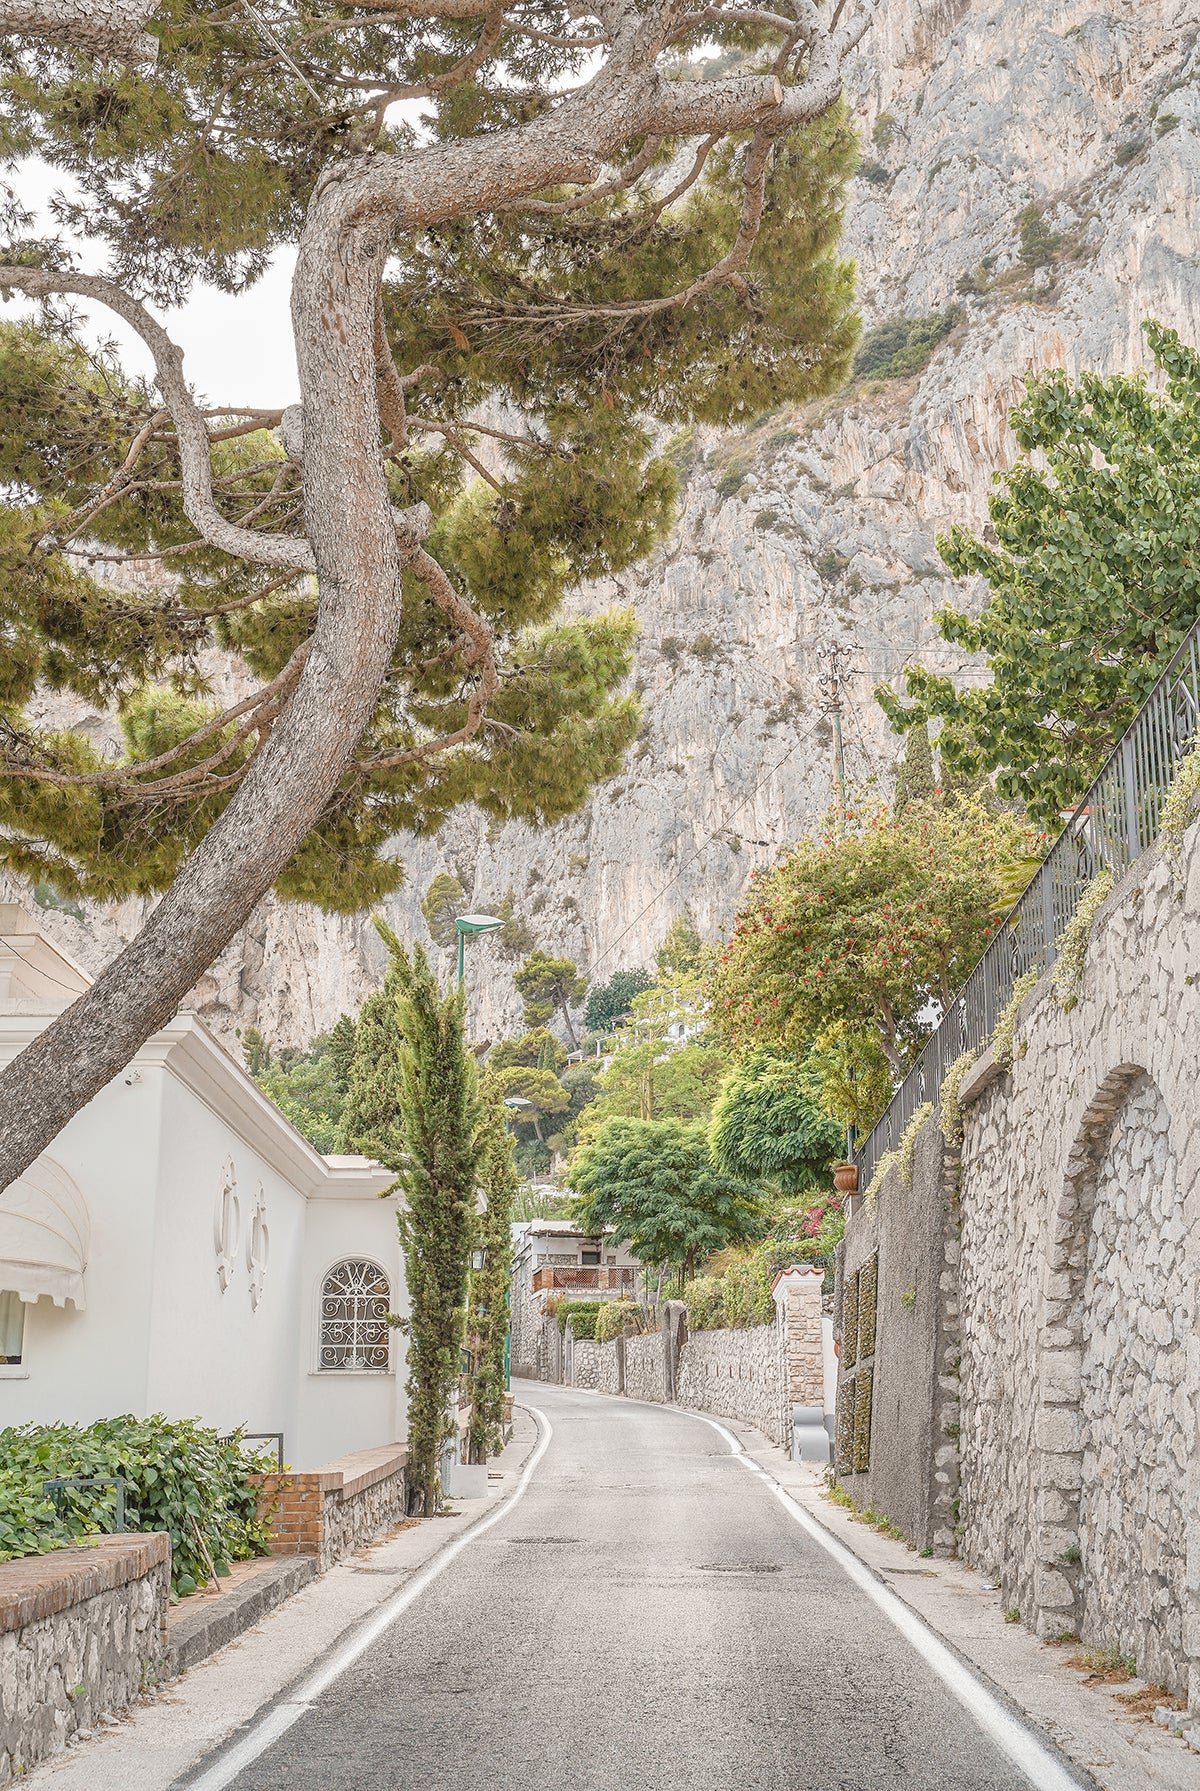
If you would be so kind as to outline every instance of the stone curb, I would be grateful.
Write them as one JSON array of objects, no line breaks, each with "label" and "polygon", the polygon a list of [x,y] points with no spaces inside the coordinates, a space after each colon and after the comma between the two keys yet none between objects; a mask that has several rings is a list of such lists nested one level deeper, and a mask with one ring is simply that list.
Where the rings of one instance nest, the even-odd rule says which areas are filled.
[{"label": "stone curb", "polygon": [[316,1577],[319,1565],[313,1556],[280,1556],[269,1561],[250,1580],[217,1596],[197,1594],[204,1602],[170,1625],[165,1676],[174,1680],[242,1634]]}]

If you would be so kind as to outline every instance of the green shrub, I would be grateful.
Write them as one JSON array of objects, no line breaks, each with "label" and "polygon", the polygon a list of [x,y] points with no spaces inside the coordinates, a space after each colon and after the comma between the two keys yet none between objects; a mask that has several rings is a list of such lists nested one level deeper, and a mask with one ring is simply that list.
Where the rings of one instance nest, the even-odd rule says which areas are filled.
[{"label": "green shrub", "polygon": [[724,1277],[709,1276],[695,1279],[687,1284],[684,1289],[689,1332],[722,1328],[724,1324]]},{"label": "green shrub", "polygon": [[920,371],[926,366],[934,351],[965,315],[963,308],[955,303],[945,310],[916,318],[902,316],[886,321],[866,334],[856,354],[853,365],[853,376],[889,379]]},{"label": "green shrub", "polygon": [[623,1299],[602,1303],[597,1314],[594,1336],[598,1342],[608,1342],[620,1335],[627,1327],[634,1326],[640,1333],[644,1328],[644,1316],[640,1307],[635,1301]]},{"label": "green shrub", "polygon": [[565,1301],[558,1307],[557,1316],[560,1333],[564,1333],[569,1325],[573,1337],[578,1340],[595,1338],[597,1316],[602,1302],[594,1301]]},{"label": "green shrub", "polygon": [[240,1432],[228,1440],[190,1420],[170,1421],[158,1415],[144,1420],[126,1416],[100,1421],[88,1427],[29,1424],[0,1432],[0,1561],[46,1552],[115,1528],[116,1493],[113,1487],[66,1488],[59,1509],[44,1491],[44,1482],[55,1477],[109,1478],[123,1472],[126,1484],[124,1525],[131,1531],[166,1530],[172,1543],[172,1590],[185,1594],[209,1578],[209,1559],[218,1575],[228,1573],[229,1562],[268,1552],[268,1525],[257,1517],[258,1492],[248,1475],[276,1467],[273,1457],[252,1457],[240,1447]]}]

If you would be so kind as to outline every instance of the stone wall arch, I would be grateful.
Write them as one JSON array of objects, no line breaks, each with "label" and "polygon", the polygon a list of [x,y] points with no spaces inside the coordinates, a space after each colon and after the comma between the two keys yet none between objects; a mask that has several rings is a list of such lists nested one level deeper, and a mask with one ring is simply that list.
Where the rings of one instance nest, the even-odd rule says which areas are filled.
[{"label": "stone wall arch", "polygon": [[1060,1194],[1050,1217],[1042,1273],[1039,1339],[1034,1556],[1035,1625],[1041,1635],[1072,1633],[1135,1658],[1140,1673],[1187,1692],[1187,1488],[1196,1427],[1191,1343],[1195,1330],[1196,1255],[1186,1187],[1167,1101],[1155,1079],[1139,1063],[1123,1062],[1107,1074],[1087,1105],[1066,1162]]}]

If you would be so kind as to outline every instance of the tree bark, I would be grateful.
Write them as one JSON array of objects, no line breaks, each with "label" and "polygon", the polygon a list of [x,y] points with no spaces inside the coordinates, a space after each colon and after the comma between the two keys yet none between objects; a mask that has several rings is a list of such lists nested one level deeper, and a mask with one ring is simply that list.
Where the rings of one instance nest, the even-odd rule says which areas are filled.
[{"label": "tree bark", "polygon": [[0,0],[0,36],[15,36],[56,43],[140,64],[155,61],[158,51],[158,41],[143,28],[154,11],[158,0]]}]

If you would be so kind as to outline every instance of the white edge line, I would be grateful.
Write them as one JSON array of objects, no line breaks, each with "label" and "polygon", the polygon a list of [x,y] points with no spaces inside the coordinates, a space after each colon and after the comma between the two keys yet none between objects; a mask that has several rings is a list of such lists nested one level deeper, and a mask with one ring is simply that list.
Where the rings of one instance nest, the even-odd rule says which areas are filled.
[{"label": "white edge line", "polygon": [[737,1437],[717,1421],[694,1412],[690,1413],[723,1436],[738,1463],[762,1479],[794,1520],[831,1557],[903,1635],[979,1725],[1039,1791],[1078,1791],[1087,1781],[1075,1775],[1031,1733],[898,1595],[889,1589],[846,1545],[812,1517],[770,1473],[750,1457]]},{"label": "white edge line", "polygon": [[187,1791],[224,1791],[241,1772],[287,1732],[348,1668],[354,1664],[467,1546],[509,1514],[522,1497],[553,1436],[553,1428],[543,1411],[523,1404],[539,1426],[539,1439],[512,1493],[502,1499],[495,1511],[479,1517],[365,1620],[316,1667],[293,1684],[232,1746],[226,1747],[207,1769],[192,1777],[185,1775],[174,1782]]}]

